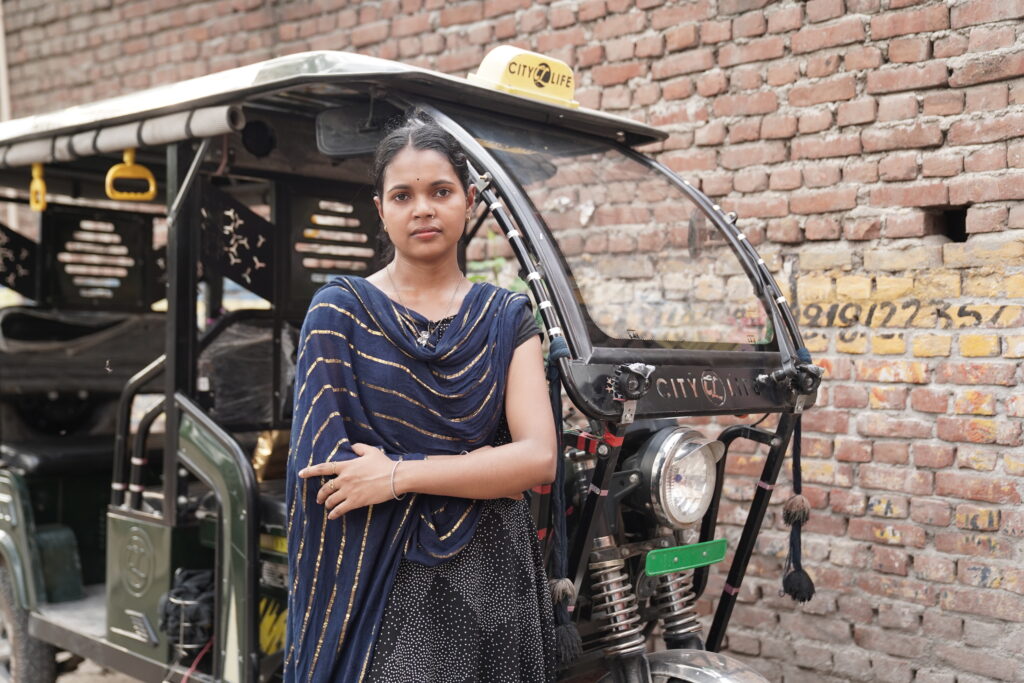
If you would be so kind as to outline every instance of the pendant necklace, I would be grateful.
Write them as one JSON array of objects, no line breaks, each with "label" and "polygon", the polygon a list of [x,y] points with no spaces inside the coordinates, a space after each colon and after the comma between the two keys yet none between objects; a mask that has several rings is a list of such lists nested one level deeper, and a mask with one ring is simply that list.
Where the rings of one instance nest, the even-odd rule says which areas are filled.
[{"label": "pendant necklace", "polygon": [[[454,289],[451,297],[443,315],[439,320],[432,323],[428,320],[427,328],[419,332],[416,338],[416,343],[422,347],[426,346],[442,320],[446,318],[456,295],[461,286],[461,279]],[[407,318],[415,324],[415,322],[410,313],[410,309],[404,303],[399,290],[394,282],[389,268],[385,268],[390,284],[394,290],[400,304],[405,310]]]}]

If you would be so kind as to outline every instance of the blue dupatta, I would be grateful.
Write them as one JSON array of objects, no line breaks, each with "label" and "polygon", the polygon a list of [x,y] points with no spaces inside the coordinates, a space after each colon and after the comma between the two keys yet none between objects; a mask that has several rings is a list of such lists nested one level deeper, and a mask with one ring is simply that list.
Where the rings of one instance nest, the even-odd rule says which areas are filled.
[{"label": "blue dupatta", "polygon": [[366,443],[380,448],[392,458],[421,459],[427,454],[455,454],[490,443],[503,409],[507,372],[526,297],[485,283],[474,283],[443,337],[432,348],[416,344],[416,335],[428,322],[415,312],[405,310],[363,278],[341,276],[315,293],[300,334],[296,371],[294,414],[287,474],[288,544],[290,570],[284,679],[288,682],[360,681],[368,670],[378,630],[400,560],[404,558],[432,566],[456,555],[473,536],[480,509],[474,500],[417,494],[351,511],[337,520],[328,520],[323,506],[315,502],[320,480],[299,479],[296,472],[315,463],[353,459],[352,443]]}]

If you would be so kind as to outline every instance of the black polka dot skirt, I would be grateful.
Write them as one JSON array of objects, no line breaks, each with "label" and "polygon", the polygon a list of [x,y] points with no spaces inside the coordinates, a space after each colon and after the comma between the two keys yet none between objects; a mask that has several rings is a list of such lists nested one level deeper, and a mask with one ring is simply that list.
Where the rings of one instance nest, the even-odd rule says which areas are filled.
[{"label": "black polka dot skirt", "polygon": [[402,560],[389,597],[367,680],[376,683],[546,682],[555,680],[555,644],[552,608],[535,527],[526,500],[497,499],[480,502],[483,506],[473,540],[453,559],[432,568]]}]

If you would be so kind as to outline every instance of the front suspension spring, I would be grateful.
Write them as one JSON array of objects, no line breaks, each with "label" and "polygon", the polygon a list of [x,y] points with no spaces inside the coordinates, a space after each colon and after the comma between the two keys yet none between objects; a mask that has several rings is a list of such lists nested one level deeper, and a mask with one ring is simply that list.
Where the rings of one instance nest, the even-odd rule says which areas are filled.
[{"label": "front suspension spring", "polygon": [[601,625],[603,650],[606,656],[618,656],[642,653],[645,649],[644,624],[641,619],[636,599],[622,558],[590,563],[592,578],[592,595],[595,616],[605,622]]},{"label": "front suspension spring", "polygon": [[701,632],[701,626],[697,620],[696,601],[693,585],[693,570],[666,574],[658,577],[653,600],[664,625],[664,635],[666,639],[678,638],[688,634]]}]

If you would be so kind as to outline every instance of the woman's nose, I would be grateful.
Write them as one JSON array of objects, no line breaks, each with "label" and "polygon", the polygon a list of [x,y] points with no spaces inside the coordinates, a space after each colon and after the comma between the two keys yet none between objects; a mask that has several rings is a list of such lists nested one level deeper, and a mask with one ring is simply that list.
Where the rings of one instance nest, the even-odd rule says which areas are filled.
[{"label": "woman's nose", "polygon": [[428,217],[433,216],[434,212],[433,207],[430,202],[428,197],[422,195],[418,195],[415,200],[414,209],[414,217]]}]

